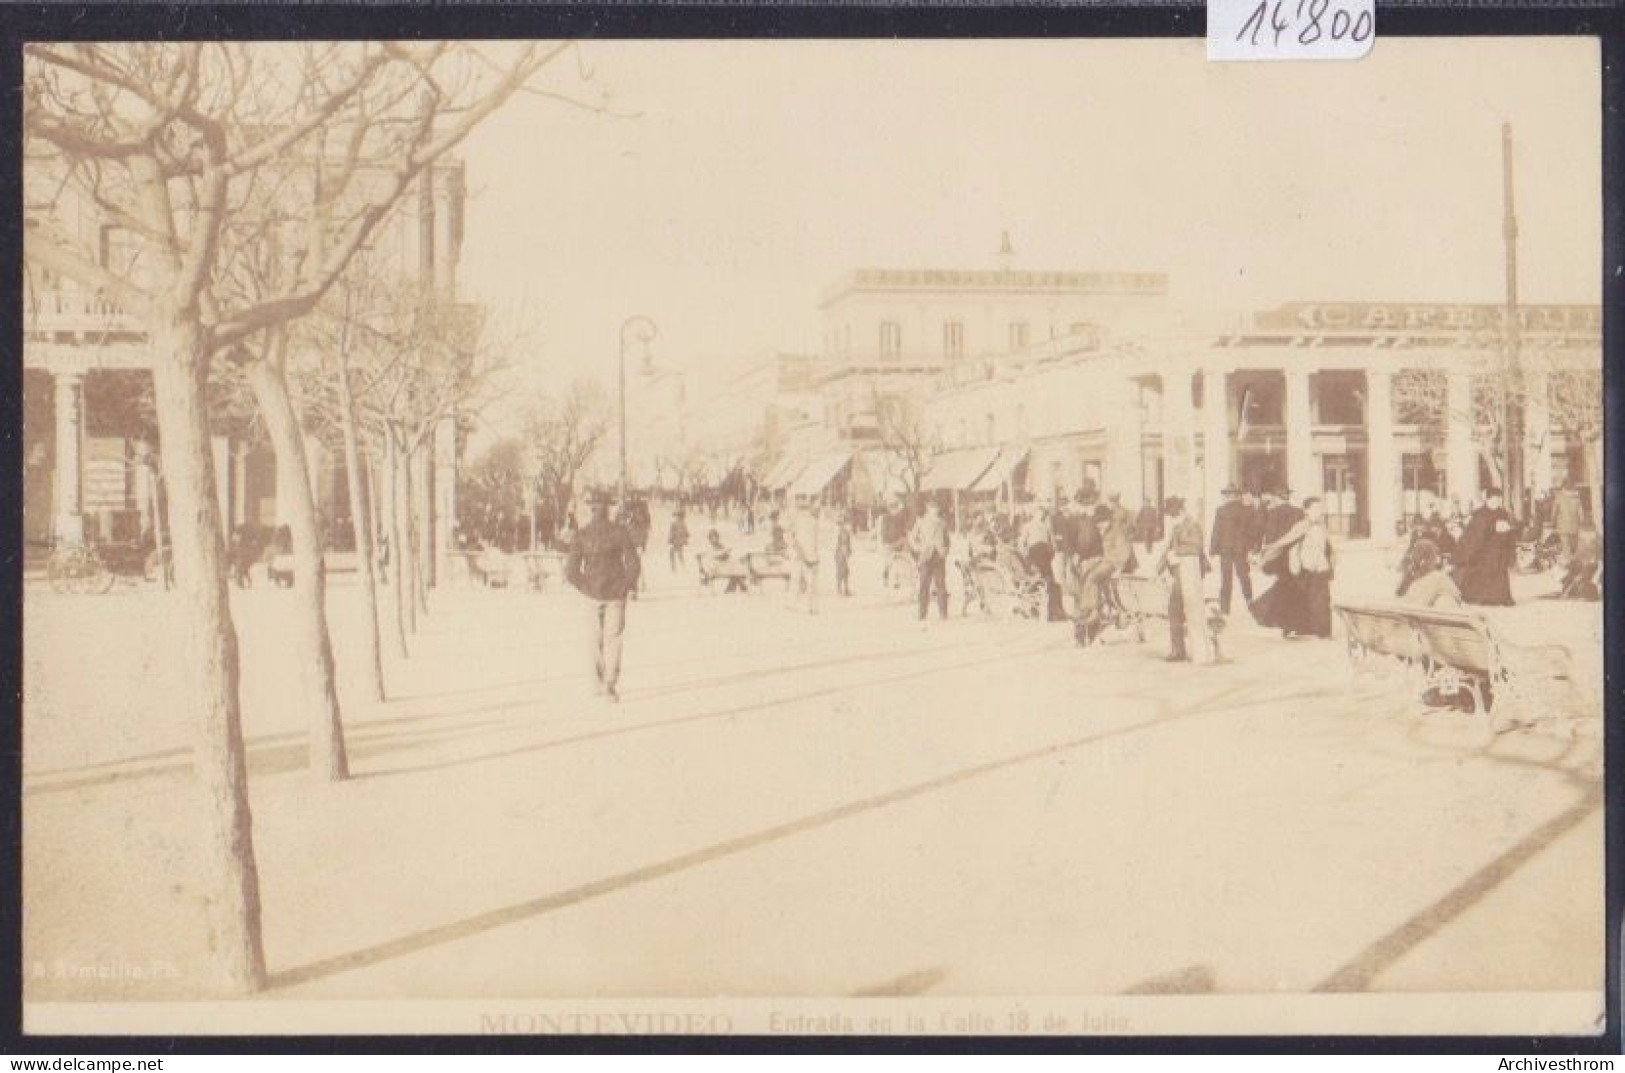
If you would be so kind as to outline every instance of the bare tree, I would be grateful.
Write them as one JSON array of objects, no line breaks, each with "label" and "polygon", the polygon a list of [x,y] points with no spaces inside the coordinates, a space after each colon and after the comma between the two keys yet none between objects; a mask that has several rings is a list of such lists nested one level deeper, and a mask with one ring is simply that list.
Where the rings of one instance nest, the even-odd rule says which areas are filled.
[{"label": "bare tree", "polygon": [[609,422],[605,393],[596,381],[584,378],[574,381],[561,397],[539,396],[526,409],[521,419],[521,436],[526,456],[540,485],[540,494],[550,498],[558,515],[567,510],[576,492],[580,476],[608,434]]},{"label": "bare tree", "polygon": [[1594,524],[1600,533],[1604,525],[1603,496],[1603,440],[1604,430],[1602,370],[1600,366],[1588,368],[1554,368],[1547,376],[1550,420],[1553,427],[1563,432],[1570,441],[1579,441],[1583,451]]},{"label": "bare tree", "polygon": [[[316,432],[339,442],[344,460],[352,531],[367,619],[362,638],[362,659],[369,698],[378,702],[387,694],[382,659],[372,519],[370,458],[375,452],[365,441],[357,397],[365,397],[382,372],[372,361],[377,352],[366,345],[366,335],[361,326],[362,311],[371,305],[383,278],[368,257],[359,257],[314,313],[297,326],[298,349],[305,359],[296,369],[304,416]],[[398,655],[405,656],[404,638],[399,639]]]},{"label": "bare tree", "polygon": [[1444,443],[1450,423],[1463,422],[1471,429],[1474,451],[1497,486],[1512,487],[1507,474],[1508,439],[1523,433],[1524,415],[1542,404],[1549,410],[1551,426],[1582,445],[1591,486],[1594,517],[1601,519],[1601,482],[1596,479],[1601,470],[1602,412],[1600,367],[1579,367],[1553,351],[1525,346],[1515,376],[1499,358],[1480,359],[1471,366],[1469,391],[1454,400],[1449,391],[1447,372],[1432,369],[1403,369],[1394,376],[1391,395],[1400,421],[1415,425],[1426,443]]},{"label": "bare tree", "polygon": [[925,428],[918,406],[903,396],[890,396],[876,399],[876,413],[879,434],[891,476],[899,482],[910,496],[917,494],[934,457],[942,448],[936,436]]},{"label": "bare tree", "polygon": [[786,451],[785,440],[778,412],[775,408],[768,408],[753,438],[747,466],[753,479],[753,484],[759,487],[783,461]]},{"label": "bare tree", "polygon": [[[30,44],[24,63],[25,258],[120,307],[144,326],[152,361],[183,635],[188,639],[185,704],[196,722],[198,769],[214,887],[210,899],[220,986],[235,993],[259,988],[264,980],[259,898],[240,718],[237,639],[230,612],[204,386],[214,357],[311,311],[420,175],[569,45],[530,44],[491,50],[449,43],[307,43],[295,45],[148,42],[109,44]],[[252,228],[237,229],[240,210],[267,203],[298,208],[294,218],[313,233],[276,292],[249,298],[221,281],[243,260],[232,248],[258,248],[283,221],[261,217]],[[107,226],[131,235],[142,253],[128,269],[109,265],[97,248]],[[100,224],[88,231],[74,229],[61,201],[72,198]],[[280,188],[273,199],[258,196],[262,184]]]},{"label": "bare tree", "polygon": [[1468,392],[1464,396],[1451,397],[1448,373],[1434,369],[1402,369],[1394,375],[1391,391],[1396,414],[1402,422],[1416,426],[1424,442],[1438,444],[1446,442],[1450,425],[1464,423],[1470,430],[1475,453],[1499,484],[1504,482],[1502,443],[1505,436],[1505,423],[1507,382],[1495,374],[1494,367],[1481,363],[1474,370]]}]

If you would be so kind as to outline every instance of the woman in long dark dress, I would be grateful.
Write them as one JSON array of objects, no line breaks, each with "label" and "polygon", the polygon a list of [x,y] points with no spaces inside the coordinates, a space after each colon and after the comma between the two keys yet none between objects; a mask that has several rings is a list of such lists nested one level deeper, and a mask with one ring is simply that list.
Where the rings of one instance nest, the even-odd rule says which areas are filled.
[{"label": "woman in long dark dress", "polygon": [[1502,505],[1501,489],[1491,487],[1486,493],[1484,505],[1474,511],[1457,545],[1455,579],[1465,603],[1484,605],[1509,606],[1513,604],[1510,588],[1510,572],[1516,556],[1516,525]]},{"label": "woman in long dark dress", "polygon": [[1311,636],[1324,638],[1330,636],[1330,584],[1332,569],[1332,550],[1323,519],[1323,510],[1317,496],[1304,501],[1304,514],[1288,531],[1260,550],[1260,561],[1269,561],[1278,556],[1285,557],[1274,584],[1253,603],[1251,609],[1256,621],[1267,627],[1281,628],[1284,636]]}]

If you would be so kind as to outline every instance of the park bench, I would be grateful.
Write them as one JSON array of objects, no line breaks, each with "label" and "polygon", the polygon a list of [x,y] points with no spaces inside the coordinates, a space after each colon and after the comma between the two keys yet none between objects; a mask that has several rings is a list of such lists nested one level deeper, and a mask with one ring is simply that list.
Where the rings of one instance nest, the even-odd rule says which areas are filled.
[{"label": "park bench", "polygon": [[1410,616],[1417,608],[1395,604],[1371,603],[1367,604],[1336,604],[1334,610],[1343,625],[1351,672],[1354,679],[1367,674],[1377,677],[1394,677],[1420,692],[1426,689],[1427,649]]},{"label": "park bench", "polygon": [[[1171,596],[1170,583],[1162,577],[1120,572],[1107,581],[1109,597],[1103,610],[1107,625],[1123,630],[1133,630],[1137,640],[1143,642],[1146,638],[1145,624],[1149,620],[1167,621]],[[1227,627],[1227,617],[1221,613],[1216,600],[1204,599],[1199,615],[1215,660],[1226,662],[1221,635]]]},{"label": "park bench", "polygon": [[748,576],[753,587],[757,587],[764,581],[770,579],[781,579],[788,585],[792,576],[791,564],[788,556],[775,552],[758,551],[747,553],[744,557],[744,562]]},{"label": "park bench", "polygon": [[1167,620],[1170,595],[1167,583],[1161,578],[1121,572],[1108,579],[1110,600],[1104,611],[1108,624],[1120,629],[1133,629],[1138,640],[1143,642],[1146,638],[1145,624],[1147,620]]},{"label": "park bench", "polygon": [[981,560],[972,565],[971,570],[977,590],[979,605],[995,615],[1015,618],[1038,619],[1045,615],[1048,596],[1046,586],[1042,579],[995,561]]},{"label": "park bench", "polygon": [[506,588],[509,584],[511,565],[508,555],[487,549],[469,560],[471,575],[475,580],[489,588]]},{"label": "park bench", "polygon": [[1345,627],[1349,655],[1355,671],[1397,669],[1407,682],[1443,696],[1456,696],[1464,692],[1471,698],[1474,713],[1487,716],[1493,711],[1503,721],[1514,714],[1529,719],[1562,710],[1585,711],[1592,706],[1573,677],[1571,652],[1558,644],[1524,645],[1509,641],[1482,614],[1467,610],[1425,608],[1394,604],[1338,604],[1333,606]]},{"label": "park bench", "polygon": [[710,588],[719,581],[724,583],[724,592],[737,592],[744,591],[751,580],[751,576],[748,564],[744,561],[731,558],[720,558],[703,552],[696,554],[695,558],[701,585]]}]

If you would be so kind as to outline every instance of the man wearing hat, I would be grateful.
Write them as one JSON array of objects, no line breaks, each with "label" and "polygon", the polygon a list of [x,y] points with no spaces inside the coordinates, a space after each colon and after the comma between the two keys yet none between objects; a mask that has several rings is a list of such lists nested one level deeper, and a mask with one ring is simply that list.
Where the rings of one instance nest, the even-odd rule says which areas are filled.
[{"label": "man wearing hat", "polygon": [[1233,579],[1238,583],[1244,600],[1250,605],[1253,599],[1248,557],[1258,546],[1259,542],[1254,511],[1242,501],[1239,488],[1232,484],[1222,490],[1223,501],[1214,514],[1209,550],[1210,555],[1218,560],[1220,573],[1220,609],[1226,615],[1230,614]]},{"label": "man wearing hat", "polygon": [[1181,498],[1173,495],[1165,500],[1164,510],[1169,526],[1169,535],[1153,568],[1153,576],[1166,571],[1170,578],[1169,620],[1170,632],[1170,652],[1166,659],[1171,662],[1191,660],[1193,649],[1199,662],[1212,663],[1215,659],[1207,626],[1204,600],[1202,594],[1202,576],[1205,571],[1202,527],[1196,518],[1188,516]]},{"label": "man wearing hat", "polygon": [[571,543],[565,565],[565,579],[589,601],[590,615],[591,658],[596,692],[612,701],[618,701],[618,683],[628,594],[636,583],[639,559],[633,538],[626,528],[610,520],[608,496],[595,494],[590,497],[591,519]]},{"label": "man wearing hat", "polygon": [[[1291,491],[1282,484],[1263,493],[1262,526],[1258,542],[1254,549],[1273,543],[1290,531],[1303,517],[1303,511],[1290,502]],[[1260,566],[1266,575],[1277,576],[1284,570],[1285,556],[1278,556]]]}]

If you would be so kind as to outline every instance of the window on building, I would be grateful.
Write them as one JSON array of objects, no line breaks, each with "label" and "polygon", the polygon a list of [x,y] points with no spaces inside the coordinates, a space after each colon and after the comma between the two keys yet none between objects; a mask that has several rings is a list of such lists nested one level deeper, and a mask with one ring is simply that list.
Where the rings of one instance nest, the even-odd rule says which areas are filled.
[{"label": "window on building", "polygon": [[1448,387],[1446,374],[1437,370],[1415,369],[1402,369],[1394,375],[1392,383],[1392,397],[1396,421],[1401,424],[1428,427],[1443,425]]},{"label": "window on building", "polygon": [[948,321],[943,324],[943,353],[950,358],[957,358],[964,355],[964,326],[962,321]]},{"label": "window on building", "polygon": [[1333,371],[1316,374],[1311,378],[1311,394],[1314,406],[1314,419],[1317,424],[1355,426],[1364,425],[1366,392],[1362,374]]},{"label": "window on building", "polygon": [[1445,471],[1437,466],[1431,452],[1406,453],[1401,456],[1402,482],[1402,511],[1406,517],[1413,517],[1423,513],[1429,500],[1434,497],[1443,498],[1446,494]]},{"label": "window on building", "polygon": [[1238,436],[1246,436],[1252,429],[1262,425],[1278,426],[1284,424],[1284,379],[1279,376],[1259,377],[1237,377],[1231,388],[1237,401]]},{"label": "window on building", "polygon": [[900,323],[893,321],[882,321],[879,327],[879,351],[882,356],[893,357],[901,356],[902,351],[902,329]]},{"label": "window on building", "polygon": [[1025,321],[1016,321],[1009,324],[1009,350],[1016,351],[1024,349],[1030,344],[1030,325]]}]

